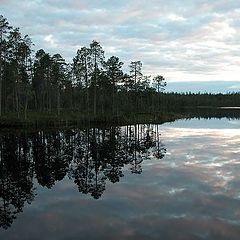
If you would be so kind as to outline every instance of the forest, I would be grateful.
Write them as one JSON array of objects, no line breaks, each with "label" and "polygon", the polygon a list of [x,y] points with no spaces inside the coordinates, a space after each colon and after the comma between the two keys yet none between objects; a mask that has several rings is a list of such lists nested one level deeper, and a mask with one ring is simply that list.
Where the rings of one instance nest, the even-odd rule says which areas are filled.
[{"label": "forest", "polygon": [[88,46],[84,46],[78,49],[70,64],[58,53],[51,55],[41,48],[35,52],[33,50],[33,43],[28,35],[22,36],[19,28],[12,27],[4,17],[0,15],[0,115],[1,119],[23,119],[25,120],[33,118],[38,119],[43,116],[47,119],[72,119],[76,118],[91,119],[110,119],[112,120],[136,114],[142,115],[147,114],[155,115],[173,113],[192,112],[192,108],[207,107],[213,108],[221,106],[239,106],[240,100],[240,93],[219,94],[165,93],[166,82],[164,77],[160,74],[152,77],[143,75],[142,71],[143,65],[141,61],[131,61],[128,67],[128,72],[123,72],[123,67],[124,63],[115,55],[105,60],[104,50],[98,41],[93,40]]},{"label": "forest", "polygon": [[141,174],[143,170],[141,165],[144,161],[148,161],[154,149],[154,156],[159,160],[163,158],[167,151],[162,141],[159,131],[159,126],[141,125],[133,125],[122,127],[111,127],[107,129],[102,129],[96,128],[81,130],[77,129],[69,130],[40,131],[32,133],[23,132],[5,133],[0,134],[1,161],[0,168],[0,228],[6,229],[10,227],[17,216],[27,205],[32,203],[36,197],[37,193],[36,182],[42,187],[51,189],[56,183],[61,181],[66,177],[76,185],[79,192],[90,196],[95,199],[100,199],[106,189],[108,182],[115,183],[119,182],[124,176],[124,168],[134,174]]}]

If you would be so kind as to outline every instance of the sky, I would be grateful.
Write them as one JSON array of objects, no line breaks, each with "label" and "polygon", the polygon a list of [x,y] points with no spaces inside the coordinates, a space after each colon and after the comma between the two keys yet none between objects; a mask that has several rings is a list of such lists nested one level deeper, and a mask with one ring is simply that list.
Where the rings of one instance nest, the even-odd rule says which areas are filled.
[{"label": "sky", "polygon": [[143,64],[143,74],[152,75],[162,74],[168,82],[209,81],[230,81],[235,83],[227,87],[238,86],[235,90],[239,90],[240,78],[240,0],[150,0],[146,1],[140,0],[40,0],[0,0],[0,12],[9,22],[13,27],[20,27],[22,33],[30,36],[35,45],[34,50],[42,48],[51,54],[59,53],[70,62],[80,47],[87,46],[93,40],[99,41],[103,47],[107,58],[113,55],[118,56],[125,64],[126,71],[130,62],[140,60]]}]

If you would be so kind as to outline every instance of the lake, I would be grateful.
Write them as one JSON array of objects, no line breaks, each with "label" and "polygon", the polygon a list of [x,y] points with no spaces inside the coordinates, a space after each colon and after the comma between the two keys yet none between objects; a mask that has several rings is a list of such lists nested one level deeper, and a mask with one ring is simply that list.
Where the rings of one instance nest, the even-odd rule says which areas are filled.
[{"label": "lake", "polygon": [[1,166],[0,175],[0,239],[9,240],[38,240],[112,239],[116,240],[133,239],[239,239],[240,229],[240,120],[223,118],[219,119],[207,119],[178,120],[172,123],[166,123],[162,125],[135,125],[102,129],[95,128],[87,129],[55,130],[26,132],[22,131],[13,132],[9,130],[0,133]]}]

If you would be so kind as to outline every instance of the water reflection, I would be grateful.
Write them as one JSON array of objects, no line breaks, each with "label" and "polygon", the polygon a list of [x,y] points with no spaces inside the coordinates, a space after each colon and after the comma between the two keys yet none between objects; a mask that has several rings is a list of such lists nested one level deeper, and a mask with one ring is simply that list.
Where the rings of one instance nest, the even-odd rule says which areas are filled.
[{"label": "water reflection", "polygon": [[90,195],[95,199],[99,199],[105,190],[107,181],[114,183],[119,182],[124,175],[123,169],[128,168],[134,174],[138,174],[142,173],[142,162],[153,156],[158,159],[162,159],[166,153],[166,149],[161,140],[158,126],[144,125],[132,125],[134,126],[116,127],[112,127],[108,129],[103,129],[95,128],[83,130],[74,129],[70,130],[40,131],[32,133],[23,132],[15,133],[8,132],[0,134],[0,222],[0,226],[5,229],[9,228],[18,214],[23,211],[24,205],[29,204],[33,201],[37,193],[34,183],[35,179],[39,185],[51,189],[57,181],[61,181],[66,177],[73,181],[78,187],[79,192]]},{"label": "water reflection", "polygon": [[[72,239],[160,239],[224,239],[238,240],[240,235],[240,163],[239,159],[240,147],[240,121],[233,119],[223,119],[199,120],[194,119],[185,121],[178,121],[161,125],[139,125],[105,129],[73,130],[30,133],[6,133],[0,135],[1,165],[1,225],[8,230],[0,229],[0,239],[9,240]],[[165,147],[160,140],[164,140]]]}]

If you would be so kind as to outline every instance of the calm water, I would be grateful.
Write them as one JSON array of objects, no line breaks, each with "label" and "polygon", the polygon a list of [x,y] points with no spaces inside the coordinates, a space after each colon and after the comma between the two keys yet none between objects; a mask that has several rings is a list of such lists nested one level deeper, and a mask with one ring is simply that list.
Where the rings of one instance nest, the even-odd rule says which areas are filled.
[{"label": "calm water", "polygon": [[6,132],[0,134],[1,165],[0,170],[0,239],[7,240],[21,239],[26,240],[38,240],[112,239],[116,240],[133,239],[240,239],[240,120],[221,119],[201,120],[193,119],[178,121],[161,125],[140,125],[106,129],[51,131],[46,132],[42,131],[30,133],[22,132],[16,133]]}]

